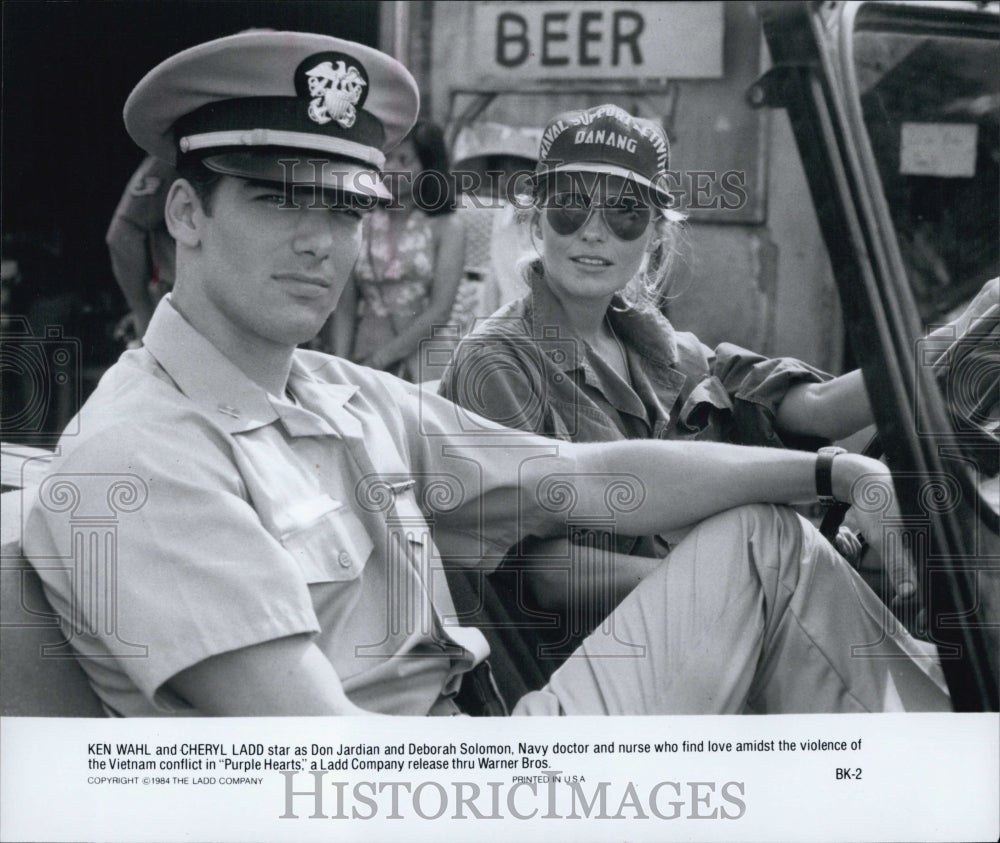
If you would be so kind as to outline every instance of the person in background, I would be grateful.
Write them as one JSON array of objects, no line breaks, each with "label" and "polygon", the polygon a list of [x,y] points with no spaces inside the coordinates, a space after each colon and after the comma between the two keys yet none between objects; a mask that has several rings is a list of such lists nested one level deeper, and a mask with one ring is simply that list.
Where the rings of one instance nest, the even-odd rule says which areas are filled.
[{"label": "person in background", "polygon": [[522,296],[527,290],[516,268],[516,256],[530,248],[523,226],[518,224],[514,207],[508,200],[519,179],[533,172],[541,130],[528,127],[515,127],[493,122],[482,122],[462,127],[455,139],[453,157],[457,184],[460,190],[467,184],[472,187],[460,196],[460,213],[466,230],[465,280],[461,284],[453,316],[464,336],[473,326],[473,320],[490,315],[502,305]]},{"label": "person in background", "polygon": [[148,155],[141,163],[131,178],[118,204],[106,235],[113,274],[130,309],[130,315],[116,328],[116,334],[133,341],[142,339],[157,304],[173,287],[175,271],[175,246],[164,220],[164,205],[168,189],[177,176],[173,165]]},{"label": "person in background", "polygon": [[362,252],[341,303],[331,321],[334,353],[371,367],[392,372],[411,381],[436,379],[442,370],[420,355],[420,341],[449,334],[448,326],[463,271],[464,230],[455,212],[454,188],[442,129],[432,122],[419,120],[407,137],[387,157],[386,169],[396,202],[366,216]]}]

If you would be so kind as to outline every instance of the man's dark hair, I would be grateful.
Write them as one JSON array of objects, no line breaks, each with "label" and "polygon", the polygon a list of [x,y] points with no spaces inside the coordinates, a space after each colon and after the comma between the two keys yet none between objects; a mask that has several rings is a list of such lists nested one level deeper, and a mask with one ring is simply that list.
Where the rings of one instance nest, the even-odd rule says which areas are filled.
[{"label": "man's dark hair", "polygon": [[204,165],[201,156],[188,154],[179,156],[176,167],[178,175],[188,181],[192,186],[202,205],[205,214],[210,216],[212,212],[212,202],[216,186],[220,182],[222,175],[210,169]]}]

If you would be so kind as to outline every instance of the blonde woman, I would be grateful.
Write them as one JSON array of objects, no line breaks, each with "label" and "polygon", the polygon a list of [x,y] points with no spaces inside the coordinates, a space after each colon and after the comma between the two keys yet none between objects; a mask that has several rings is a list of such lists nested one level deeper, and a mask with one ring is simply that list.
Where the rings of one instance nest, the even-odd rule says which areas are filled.
[{"label": "blonde woman", "polygon": [[[873,422],[860,371],[834,378],[801,362],[786,358],[770,359],[728,343],[710,349],[692,334],[675,330],[659,309],[682,232],[680,215],[671,210],[666,176],[670,159],[667,137],[659,124],[633,117],[611,104],[554,117],[542,136],[533,196],[524,211],[536,254],[523,269],[530,293],[498,311],[461,342],[439,388],[442,396],[502,424],[577,443],[634,439],[692,439],[813,449],[855,432]],[[564,540],[528,541],[507,559],[511,612],[558,612],[564,621],[545,641],[558,652],[540,660],[546,675],[563,659],[557,654],[590,630],[587,607],[614,605],[663,559],[679,536],[617,536],[611,537],[618,556],[613,574],[577,565],[568,585],[565,563],[554,564],[548,574],[535,563],[529,576],[514,571],[522,557],[564,559],[578,551]]]}]

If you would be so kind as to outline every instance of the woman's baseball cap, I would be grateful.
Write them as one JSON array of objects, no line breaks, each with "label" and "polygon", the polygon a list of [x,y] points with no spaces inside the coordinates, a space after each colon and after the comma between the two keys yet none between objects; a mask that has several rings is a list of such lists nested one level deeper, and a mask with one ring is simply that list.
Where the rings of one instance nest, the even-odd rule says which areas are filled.
[{"label": "woman's baseball cap", "polygon": [[209,169],[235,176],[323,187],[383,199],[392,199],[380,177],[386,153],[398,144],[416,121],[420,99],[414,78],[396,59],[370,47],[322,34],[266,30],[254,30],[203,43],[172,56],[150,71],[131,92],[124,109],[125,128],[142,149],[170,163],[181,153],[197,153]]},{"label": "woman's baseball cap", "polygon": [[566,112],[555,117],[547,126],[542,134],[535,176],[536,182],[541,182],[558,173],[579,172],[604,173],[634,180],[636,184],[648,189],[656,205],[665,210],[673,203],[666,177],[670,159],[669,142],[662,126],[651,120],[633,117],[616,105],[604,104],[587,109]]}]

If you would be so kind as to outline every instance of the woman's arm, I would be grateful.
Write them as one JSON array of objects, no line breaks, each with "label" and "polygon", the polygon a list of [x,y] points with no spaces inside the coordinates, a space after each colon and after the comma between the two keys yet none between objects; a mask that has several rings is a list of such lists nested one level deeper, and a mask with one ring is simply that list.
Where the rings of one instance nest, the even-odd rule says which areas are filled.
[{"label": "woman's arm", "polygon": [[[843,438],[874,422],[871,408],[860,370],[856,370],[824,383],[800,384],[789,390],[777,411],[776,424],[781,431],[816,435],[831,439]],[[974,299],[958,317],[927,335],[926,340],[954,341],[968,333],[974,320],[997,308],[1000,281],[993,279],[988,281]],[[936,350],[932,343],[926,347],[930,353]]]},{"label": "woman's arm", "polygon": [[458,214],[452,213],[434,218],[434,275],[428,307],[416,317],[387,345],[370,356],[366,362],[374,368],[385,368],[410,354],[417,349],[421,340],[430,337],[432,326],[446,324],[451,314],[464,266],[464,227]]},{"label": "woman's arm", "polygon": [[[523,501],[536,502],[527,506],[526,522],[532,522],[536,508],[540,515],[538,523],[526,525],[528,534],[556,536],[560,522],[544,518],[545,511],[553,507],[565,476],[577,475],[572,511],[579,522],[596,517],[607,519],[609,483],[629,484],[628,505],[613,513],[615,526],[619,533],[638,536],[660,534],[699,522],[719,512],[753,503],[793,504],[816,500],[816,455],[802,451],[712,443],[666,440],[631,440],[613,443],[559,444],[559,459],[567,461],[567,468],[555,468],[546,460],[530,460],[516,468]],[[890,522],[898,516],[891,474],[884,464],[857,454],[845,453],[835,458],[831,471],[833,497],[840,502],[866,504],[864,533],[881,554],[883,517]],[[892,559],[888,576],[902,598],[916,589],[911,563],[904,552],[882,557]],[[871,513],[865,497],[871,498],[873,486],[888,503],[888,512]],[[595,478],[607,478],[607,482],[595,482]]]},{"label": "woman's arm", "polygon": [[828,381],[820,383],[800,383],[790,388],[777,408],[775,425],[778,432],[820,437],[833,440],[844,438],[875,422],[860,369],[855,370]]}]

